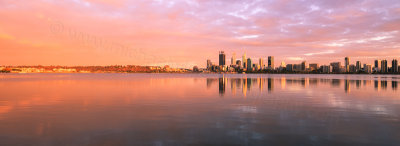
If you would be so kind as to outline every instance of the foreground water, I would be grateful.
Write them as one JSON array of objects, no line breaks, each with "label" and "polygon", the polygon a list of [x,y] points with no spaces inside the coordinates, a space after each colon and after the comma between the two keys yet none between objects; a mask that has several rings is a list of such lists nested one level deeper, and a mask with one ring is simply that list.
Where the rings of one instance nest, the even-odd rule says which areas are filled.
[{"label": "foreground water", "polygon": [[300,145],[398,145],[400,141],[400,98],[398,88],[399,76],[347,75],[255,75],[187,74],[0,74],[0,145],[158,145]]}]

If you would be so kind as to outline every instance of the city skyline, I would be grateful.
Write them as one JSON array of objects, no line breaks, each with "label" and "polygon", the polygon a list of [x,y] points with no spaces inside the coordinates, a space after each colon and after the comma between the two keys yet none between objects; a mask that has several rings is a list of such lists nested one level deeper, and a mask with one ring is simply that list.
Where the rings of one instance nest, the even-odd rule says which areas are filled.
[{"label": "city skyline", "polygon": [[239,59],[244,53],[255,58],[260,58],[266,55],[275,56],[275,66],[279,66],[282,61],[291,64],[304,60],[328,64],[332,61],[342,61],[344,56],[352,58],[351,62],[358,60],[364,63],[373,64],[375,59],[387,59],[389,65],[393,58],[399,59],[400,53],[399,29],[400,6],[393,0],[375,1],[371,0],[361,1],[255,1],[248,0],[242,1],[205,1],[191,0],[181,1],[177,0],[169,1],[156,0],[152,1],[130,1],[120,0],[116,1],[102,0],[46,1],[39,0],[23,1],[3,0],[0,4],[0,15],[4,19],[0,23],[0,55],[0,65],[65,65],[69,66],[84,65],[130,65],[161,66],[168,65],[175,67],[192,68],[195,64],[205,68],[204,58],[211,55],[211,61],[219,58],[213,54],[220,49],[226,52],[236,52]]},{"label": "city skyline", "polygon": [[308,62],[305,60],[301,61],[301,63],[291,64],[286,64],[283,60],[280,66],[276,67],[274,65],[275,57],[271,56],[265,57],[266,63],[263,57],[259,58],[258,62],[250,57],[247,58],[246,53],[243,55],[242,59],[236,59],[236,53],[232,53],[231,61],[230,64],[226,64],[226,55],[224,51],[219,51],[219,55],[218,64],[214,63],[209,59],[207,59],[206,68],[203,70],[199,70],[198,66],[194,66],[193,69],[194,72],[205,72],[209,73],[214,72],[224,73],[222,72],[235,73],[298,73],[329,74],[333,73],[336,74],[340,74],[344,73],[349,74],[399,74],[400,66],[398,65],[398,61],[395,57],[391,61],[386,59],[379,60],[381,59],[373,60],[374,64],[363,63],[357,59],[354,64],[352,63],[350,57],[346,56],[344,59],[343,66],[341,61],[337,62],[331,62],[328,64],[320,64],[320,62]]}]

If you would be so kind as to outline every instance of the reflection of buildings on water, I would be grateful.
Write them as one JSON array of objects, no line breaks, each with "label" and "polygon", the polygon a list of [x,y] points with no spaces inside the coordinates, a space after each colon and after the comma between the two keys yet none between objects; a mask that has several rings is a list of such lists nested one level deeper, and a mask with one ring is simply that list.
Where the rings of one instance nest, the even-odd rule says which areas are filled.
[{"label": "reflection of buildings on water", "polygon": [[358,90],[361,86],[361,80],[356,80],[356,87]]},{"label": "reflection of buildings on water", "polygon": [[346,93],[350,93],[350,81],[346,79],[345,79],[344,83],[345,81],[344,88]]},{"label": "reflection of buildings on water", "polygon": [[302,85],[302,86],[307,88],[309,85],[309,78],[303,78],[301,79]]},{"label": "reflection of buildings on water", "polygon": [[250,78],[245,79],[247,80],[247,90],[250,91],[252,83],[252,79]]},{"label": "reflection of buildings on water", "polygon": [[242,79],[243,84],[241,85],[243,85],[242,88],[242,92],[245,98],[247,95],[247,79],[243,78],[245,79]]},{"label": "reflection of buildings on water", "polygon": [[286,79],[287,78],[283,77],[281,79],[281,89],[285,89],[286,87]]},{"label": "reflection of buildings on water", "polygon": [[[230,81],[232,94],[235,95],[236,95],[236,91],[238,87],[237,88],[238,84],[240,84],[240,82],[237,82],[237,79],[231,79]],[[238,86],[240,87],[240,85]]]},{"label": "reflection of buildings on water", "polygon": [[270,78],[268,78],[268,90],[269,92],[273,91],[274,87],[274,79]]},{"label": "reflection of buildings on water", "polygon": [[212,84],[216,83],[218,80],[219,79],[212,78],[208,78],[206,79],[207,85],[207,89],[211,88]]},{"label": "reflection of buildings on water", "polygon": [[[311,86],[317,86],[319,81],[319,79],[313,78],[311,79],[307,78],[308,80],[308,84]],[[307,83],[307,82],[306,81],[306,83]]]},{"label": "reflection of buildings on water", "polygon": [[263,80],[265,79],[263,78],[257,78],[257,82],[259,86],[260,92],[262,92],[264,84]]},{"label": "reflection of buildings on water", "polygon": [[378,80],[374,80],[374,88],[379,91],[380,90],[379,81]]},{"label": "reflection of buildings on water", "polygon": [[382,89],[386,89],[387,87],[387,80],[381,80],[381,87]]},{"label": "reflection of buildings on water", "polygon": [[[381,89],[387,89],[388,84],[391,84],[392,90],[397,90],[398,81],[394,80],[393,81],[381,80],[360,80],[338,79],[329,79],[307,78],[282,78],[278,79],[272,78],[227,78],[224,77],[220,78],[212,79],[207,79],[207,89],[217,82],[219,86],[218,85],[220,95],[223,96],[227,90],[226,86],[230,81],[230,88],[232,95],[236,95],[238,91],[242,90],[243,97],[246,97],[249,92],[256,92],[263,93],[263,90],[268,90],[268,92],[274,91],[275,80],[278,80],[277,84],[280,84],[282,90],[287,89],[287,86],[296,86],[306,88],[324,85],[331,85],[331,87],[343,87],[346,93],[350,93],[351,89],[355,89],[359,90],[365,87],[373,86],[377,91],[381,91]],[[260,90],[254,90],[254,88],[258,88]],[[343,82],[345,84],[340,84]]]},{"label": "reflection of buildings on water", "polygon": [[225,85],[226,87],[227,78],[226,78],[222,77],[224,78],[219,78],[219,91],[220,95],[224,95],[225,93]]},{"label": "reflection of buildings on water", "polygon": [[332,87],[340,87],[341,81],[340,79],[332,79],[331,83]]}]

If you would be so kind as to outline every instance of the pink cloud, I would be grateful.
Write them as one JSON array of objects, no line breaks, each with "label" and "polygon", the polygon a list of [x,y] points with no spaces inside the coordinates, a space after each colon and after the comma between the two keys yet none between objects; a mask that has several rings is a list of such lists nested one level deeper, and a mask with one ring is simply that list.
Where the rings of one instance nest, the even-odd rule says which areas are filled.
[{"label": "pink cloud", "polygon": [[[385,56],[399,56],[400,12],[400,7],[394,0],[372,1],[351,1],[345,0],[319,1],[315,0],[307,1],[286,0],[282,1],[237,0],[227,1],[197,0],[140,0],[136,1],[118,0],[85,0],[63,1],[41,0],[24,1],[4,0],[0,2],[0,15],[3,19],[0,23],[0,45],[2,45],[0,63],[7,65],[34,65],[39,64],[88,65],[133,64],[157,65],[169,63],[177,66],[190,67],[194,64],[204,67],[206,58],[217,61],[217,54],[219,50],[225,50],[229,54],[234,51],[239,56],[245,52],[255,58],[264,57],[271,55],[275,56],[277,65],[282,61],[292,62],[284,58],[304,58],[310,62],[317,62],[327,63],[338,60],[324,59],[323,56],[329,56],[340,58],[346,56],[372,56],[378,58],[385,58]],[[90,38],[83,41],[72,36],[67,32],[72,30],[79,32]],[[63,34],[54,34],[51,29],[60,22],[63,28]],[[112,43],[99,47],[90,43],[93,39],[106,41]],[[114,44],[123,45],[123,47],[108,47]],[[329,50],[334,53],[321,53]],[[385,38],[376,40],[370,38]]]}]

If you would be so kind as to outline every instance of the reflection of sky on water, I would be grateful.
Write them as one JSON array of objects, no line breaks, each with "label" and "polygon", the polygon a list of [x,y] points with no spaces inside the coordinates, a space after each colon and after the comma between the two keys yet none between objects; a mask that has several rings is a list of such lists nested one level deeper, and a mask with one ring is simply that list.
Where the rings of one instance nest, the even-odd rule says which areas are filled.
[{"label": "reflection of sky on water", "polygon": [[51,145],[99,145],[103,144],[118,145],[254,145],[291,145],[295,144],[312,145],[334,144],[385,145],[399,142],[400,128],[400,102],[397,89],[399,78],[389,77],[330,75],[246,75],[158,74],[65,74],[61,75],[47,74],[10,75],[2,75],[0,91],[3,96],[0,101],[0,145],[46,144]]}]

